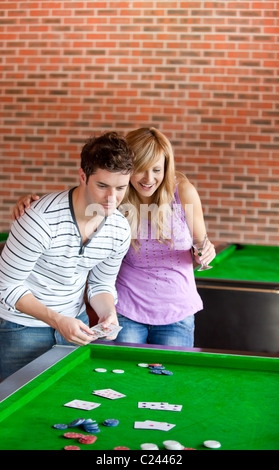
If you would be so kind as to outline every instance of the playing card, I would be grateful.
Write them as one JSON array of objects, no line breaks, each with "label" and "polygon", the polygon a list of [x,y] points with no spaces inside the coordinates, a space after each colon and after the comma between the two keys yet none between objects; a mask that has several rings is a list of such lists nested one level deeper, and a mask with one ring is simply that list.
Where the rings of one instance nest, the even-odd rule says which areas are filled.
[{"label": "playing card", "polygon": [[148,429],[153,429],[167,431],[175,427],[175,424],[173,424],[165,422],[149,421],[147,419],[146,423],[150,426]]},{"label": "playing card", "polygon": [[148,426],[146,422],[145,421],[141,422],[142,421],[138,421],[134,422],[134,428],[137,429],[148,429]]},{"label": "playing card", "polygon": [[179,405],[169,404],[165,402],[138,402],[138,408],[144,408],[156,410],[178,411],[181,411],[182,407],[182,405]]},{"label": "playing card", "polygon": [[91,328],[93,335],[90,335],[90,339],[94,340],[98,340],[97,339],[105,336],[105,335],[99,332],[100,331],[92,330],[92,328]]},{"label": "playing card", "polygon": [[147,421],[138,421],[134,422],[134,428],[137,429],[143,429],[158,430],[167,431],[175,427],[175,424],[168,423],[155,421],[145,420]]},{"label": "playing card", "polygon": [[97,338],[104,337],[108,334],[106,333],[104,328],[101,325],[103,324],[99,324],[97,325],[96,325],[91,328],[90,328],[92,332]]},{"label": "playing card", "polygon": [[76,399],[63,405],[69,407],[85,410],[91,410],[96,408],[101,405],[98,403],[90,402]]},{"label": "playing card", "polygon": [[151,429],[162,430],[162,429],[166,423],[157,422],[157,421],[146,420],[145,423],[147,426],[146,430],[147,429]]},{"label": "playing card", "polygon": [[182,407],[182,405],[174,405],[166,403],[153,403],[155,404],[151,404],[149,408],[154,410],[158,410],[175,411],[181,411]]},{"label": "playing card", "polygon": [[104,322],[101,323],[96,325],[91,328],[91,330],[97,338],[112,336],[116,335],[122,328],[121,326],[116,325],[112,325],[112,324],[107,327],[105,327],[103,326]]},{"label": "playing card", "polygon": [[138,408],[147,408],[149,409],[151,405],[155,403],[156,402],[138,402]]},{"label": "playing card", "polygon": [[177,425],[165,422],[164,424],[163,422],[159,424],[157,429],[164,431],[168,431]]},{"label": "playing card", "polygon": [[103,389],[101,390],[96,390],[91,393],[105,398],[112,399],[116,399],[121,398],[127,396],[111,389]]},{"label": "playing card", "polygon": [[146,420],[144,421],[136,421],[134,424],[134,428],[137,429],[159,429],[162,424],[162,423],[155,421]]}]

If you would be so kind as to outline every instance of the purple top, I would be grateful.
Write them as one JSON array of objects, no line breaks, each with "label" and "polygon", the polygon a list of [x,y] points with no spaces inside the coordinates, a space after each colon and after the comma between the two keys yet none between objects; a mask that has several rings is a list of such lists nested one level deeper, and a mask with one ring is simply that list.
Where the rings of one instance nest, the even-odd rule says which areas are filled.
[{"label": "purple top", "polygon": [[146,234],[148,229],[149,237],[140,236],[140,246],[138,252],[131,245],[123,261],[117,278],[116,287],[118,295],[117,312],[122,315],[137,322],[151,325],[168,324],[179,321],[203,308],[202,301],[197,291],[194,275],[191,250],[192,244],[192,238],[185,218],[185,214],[180,201],[177,188],[171,206],[174,212],[170,220],[173,233],[173,247],[168,243],[160,243],[150,236],[150,223],[146,224]]}]

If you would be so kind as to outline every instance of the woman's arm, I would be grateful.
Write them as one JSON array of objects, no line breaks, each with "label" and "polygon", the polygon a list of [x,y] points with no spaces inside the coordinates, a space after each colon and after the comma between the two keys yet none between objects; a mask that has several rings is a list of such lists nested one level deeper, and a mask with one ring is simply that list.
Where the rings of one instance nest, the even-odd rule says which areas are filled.
[{"label": "woman's arm", "polygon": [[196,189],[185,176],[179,174],[177,178],[179,197],[185,213],[187,223],[193,238],[193,244],[205,242],[201,257],[199,256],[197,250],[194,251],[195,260],[200,264],[209,264],[214,258],[216,254],[214,246],[209,240],[206,235],[206,229],[202,207],[201,201],[198,193]]}]

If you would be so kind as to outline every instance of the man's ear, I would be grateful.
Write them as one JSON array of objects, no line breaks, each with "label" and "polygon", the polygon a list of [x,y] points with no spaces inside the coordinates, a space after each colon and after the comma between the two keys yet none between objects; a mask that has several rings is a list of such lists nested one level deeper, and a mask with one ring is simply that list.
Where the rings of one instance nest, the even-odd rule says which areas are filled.
[{"label": "man's ear", "polygon": [[86,176],[82,168],[80,168],[79,171],[80,183],[82,184],[86,184]]}]

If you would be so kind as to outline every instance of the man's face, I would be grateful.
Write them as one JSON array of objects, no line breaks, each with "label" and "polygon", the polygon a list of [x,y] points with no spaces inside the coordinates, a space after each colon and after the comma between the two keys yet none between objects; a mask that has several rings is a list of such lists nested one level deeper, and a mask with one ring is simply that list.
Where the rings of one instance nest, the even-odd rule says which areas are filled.
[{"label": "man's face", "polygon": [[98,204],[105,217],[112,214],[122,201],[129,183],[130,175],[124,174],[120,172],[113,173],[103,169],[98,169],[94,174],[90,176],[87,183],[85,175],[82,169],[80,171],[81,183],[84,189],[85,201],[86,207],[92,204]]}]

